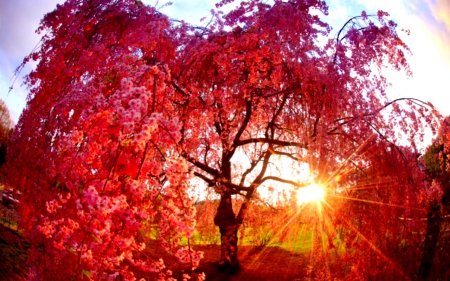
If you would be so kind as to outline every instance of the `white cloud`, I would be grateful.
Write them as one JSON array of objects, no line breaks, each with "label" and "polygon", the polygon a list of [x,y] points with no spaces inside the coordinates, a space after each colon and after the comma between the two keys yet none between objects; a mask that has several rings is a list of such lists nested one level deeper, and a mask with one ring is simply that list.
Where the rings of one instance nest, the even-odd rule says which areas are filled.
[{"label": "white cloud", "polygon": [[[445,115],[450,115],[450,104],[448,104],[448,89],[450,88],[448,77],[450,73],[450,30],[445,27],[433,11],[436,7],[450,9],[450,3],[442,5],[446,0],[443,1],[437,0],[437,6],[429,1],[412,1],[405,2],[405,12],[399,19],[402,26],[411,30],[411,35],[403,38],[406,43],[410,46],[413,55],[409,60],[414,74],[413,78],[407,81],[399,79],[398,94],[402,96],[412,95],[412,96],[426,101],[430,101]],[[446,20],[450,19],[448,14]]]},{"label": "white cloud", "polygon": [[447,31],[450,31],[450,1],[446,0],[436,0],[436,4],[432,6],[432,10],[435,17],[438,21],[444,23],[447,29]]}]

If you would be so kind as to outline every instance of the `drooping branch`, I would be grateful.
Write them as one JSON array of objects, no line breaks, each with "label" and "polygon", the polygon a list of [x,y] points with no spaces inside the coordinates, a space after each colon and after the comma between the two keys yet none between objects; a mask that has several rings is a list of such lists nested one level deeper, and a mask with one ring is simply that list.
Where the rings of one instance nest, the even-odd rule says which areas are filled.
[{"label": "drooping branch", "polygon": [[246,191],[248,192],[251,188],[252,187],[247,187],[242,185],[238,185],[233,183],[229,180],[223,178],[219,178],[216,182],[226,187],[230,190],[232,194],[238,194],[240,190],[241,191]]},{"label": "drooping branch", "polygon": [[268,138],[249,138],[251,139],[241,140],[237,142],[237,146],[243,146],[248,144],[257,143],[273,145],[282,146],[289,147],[287,146],[293,147],[304,148],[308,148],[308,143],[303,143],[287,141],[280,140]]},{"label": "drooping branch", "polygon": [[297,157],[296,157],[291,153],[279,151],[274,150],[272,154],[285,156],[295,161],[299,161],[301,159]]},{"label": "drooping branch", "polygon": [[[339,44],[342,40],[346,38],[346,36],[343,36],[341,39],[340,36],[341,34],[350,23],[357,19],[361,18],[361,16],[355,16],[351,18],[341,27],[341,28],[338,33],[336,37],[336,44]],[[372,16],[376,16],[374,15],[369,15]]]},{"label": "drooping branch", "polygon": [[227,188],[227,192],[231,194],[242,194],[239,192],[244,191],[248,191],[250,188],[243,185],[234,184],[229,180],[223,177],[219,176],[216,177],[212,179],[201,173],[196,171],[191,170],[189,171],[193,173],[193,175],[199,178],[205,182],[210,187],[212,187],[218,185],[223,186]]},{"label": "drooping branch", "polygon": [[280,177],[274,176],[266,176],[261,179],[261,184],[268,180],[277,181],[277,182],[289,184],[296,187],[304,187],[308,185],[310,183],[305,183],[301,184],[297,182],[290,180],[285,179]]},{"label": "drooping branch", "polygon": [[[194,176],[195,176],[201,179],[209,185],[207,186],[212,186],[214,185],[214,181],[213,180],[198,172],[194,171],[193,172]],[[191,171],[192,173],[192,170]]]},{"label": "drooping branch", "polygon": [[349,123],[354,120],[360,120],[365,118],[366,117],[374,116],[391,105],[395,103],[397,103],[404,100],[409,101],[417,105],[422,107],[431,106],[430,104],[419,99],[413,98],[398,98],[387,103],[371,112],[357,116],[353,116],[345,117],[334,120],[333,121],[332,123],[338,123],[338,125],[334,127],[327,132],[328,135],[332,134],[341,127]]},{"label": "drooping branch", "polygon": [[[341,27],[336,37],[336,48],[347,36],[348,35],[345,35],[340,38],[341,34],[345,29],[348,25],[357,19],[361,18],[363,16],[355,16],[351,18]],[[337,56],[337,47],[334,55],[333,58],[333,64],[336,64]],[[366,29],[368,27],[361,27],[357,29],[359,30],[358,31]],[[375,15],[369,15],[366,17],[373,17],[377,15]]]},{"label": "drooping branch", "polygon": [[258,175],[253,181],[251,185],[251,189],[252,188],[249,192],[246,197],[247,200],[250,200],[254,191],[262,182],[262,180],[264,176],[266,173],[267,168],[270,162],[269,163],[270,158],[272,155],[273,148],[270,144],[269,146],[264,154],[264,158],[263,160],[262,167],[259,174]]},{"label": "drooping branch", "polygon": [[236,217],[238,221],[242,222],[245,216],[250,200],[251,200],[256,189],[262,182],[262,180],[265,174],[272,154],[273,148],[270,144],[266,151],[261,155],[265,155],[264,156],[263,162],[261,170],[259,174],[253,181],[250,186],[247,190],[247,192],[245,196],[245,200],[240,209]]}]

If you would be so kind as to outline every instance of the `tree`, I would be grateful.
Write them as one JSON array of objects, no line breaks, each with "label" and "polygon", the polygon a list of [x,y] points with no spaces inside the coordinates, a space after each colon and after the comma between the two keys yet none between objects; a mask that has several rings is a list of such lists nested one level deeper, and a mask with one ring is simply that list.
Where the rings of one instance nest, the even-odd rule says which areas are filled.
[{"label": "tree", "polygon": [[[285,3],[277,0],[272,7],[256,1],[243,3],[216,23],[215,33],[204,35],[199,39],[190,41],[183,50],[183,61],[171,70],[177,79],[175,84],[179,100],[183,137],[180,143],[183,157],[192,165],[195,175],[201,178],[222,197],[214,223],[219,226],[222,237],[222,250],[221,263],[226,268],[232,268],[237,265],[237,231],[242,223],[249,203],[256,189],[265,182],[274,181],[300,186],[298,182],[282,178],[270,172],[270,168],[277,165],[272,162],[273,156],[277,155],[308,164],[313,173],[310,177],[317,181],[324,181],[361,145],[375,133],[387,142],[396,140],[394,128],[413,135],[420,131],[420,124],[426,120],[416,117],[415,113],[430,116],[415,100],[409,100],[412,111],[400,108],[396,101],[388,101],[385,95],[386,82],[385,78],[371,69],[382,69],[385,62],[397,69],[408,69],[403,53],[408,50],[395,31],[395,23],[385,20],[386,13],[380,11],[376,17],[369,17],[365,13],[351,20],[341,29],[343,35],[321,47],[317,40],[319,36],[328,34],[329,27],[316,16],[309,14],[311,8],[327,13],[326,4],[321,1],[292,1]],[[230,197],[234,194],[245,197],[246,201],[236,215],[232,210]],[[248,160],[245,164],[239,163],[238,156],[243,154]],[[379,19],[379,26],[372,22],[371,18]],[[231,31],[225,32],[227,25]]]},{"label": "tree", "polygon": [[6,104],[3,100],[0,100],[0,165],[4,165],[6,156],[7,148],[10,143],[10,139],[11,133],[13,129],[13,122],[11,119],[9,111]]},{"label": "tree", "polygon": [[[238,231],[244,220],[252,199],[260,185],[273,182],[299,188],[313,181],[325,182],[348,160],[351,154],[375,135],[378,141],[395,145],[397,138],[405,137],[411,144],[433,120],[429,105],[413,99],[388,100],[385,93],[388,83],[381,73],[385,65],[410,73],[404,54],[408,49],[395,31],[396,24],[387,20],[388,14],[381,11],[371,17],[364,13],[349,20],[334,39],[327,39],[332,29],[311,10],[328,13],[326,2],[317,0],[276,1],[272,6],[257,0],[242,2],[228,14],[214,12],[209,25],[197,28],[184,22],[172,21],[155,9],[133,0],[69,0],[43,19],[39,31],[46,31],[39,49],[24,60],[38,60],[38,66],[27,78],[30,93],[27,106],[18,123],[8,164],[9,184],[23,191],[22,226],[35,244],[31,255],[34,271],[40,276],[50,276],[64,269],[66,275],[78,278],[87,275],[95,279],[122,277],[132,279],[133,266],[152,270],[144,261],[134,259],[132,253],[144,248],[133,239],[143,220],[151,221],[158,210],[161,214],[160,234],[168,250],[176,245],[177,234],[191,236],[194,226],[194,205],[188,194],[191,176],[201,180],[221,198],[214,220],[221,233],[221,257],[219,262],[223,270],[232,271],[239,267],[237,256]],[[306,180],[289,179],[277,171],[284,165],[280,158],[308,165],[311,172]],[[233,211],[232,196],[240,196],[244,201],[237,212]],[[201,255],[189,250],[185,257],[196,265]],[[220,1],[218,8],[231,1]]]},{"label": "tree", "polygon": [[[38,59],[39,65],[27,78],[30,89],[29,100],[15,131],[7,171],[9,184],[22,191],[20,228],[32,242],[30,257],[32,279],[45,280],[58,276],[79,280],[89,278],[97,280],[134,279],[136,270],[143,272],[162,269],[161,262],[141,259],[135,253],[143,250],[146,246],[135,239],[144,222],[157,224],[166,249],[176,252],[175,246],[182,235],[191,236],[195,223],[195,210],[187,192],[190,175],[185,161],[176,150],[182,134],[173,110],[163,101],[172,99],[173,89],[167,82],[171,80],[169,68],[154,58],[164,61],[173,59],[175,47],[173,38],[165,34],[165,29],[170,29],[170,22],[153,8],[139,5],[133,1],[68,1],[44,17],[40,30],[48,31],[42,40],[40,50],[26,59]],[[177,255],[195,267],[202,255],[190,249],[181,249]]]},{"label": "tree", "polygon": [[[441,238],[441,227],[444,217],[450,213],[450,166],[448,162],[449,154],[449,149],[450,117],[446,117],[441,121],[438,136],[427,149],[423,157],[427,178],[430,184],[426,198],[428,206],[427,221],[427,229],[423,248],[421,264],[419,270],[419,276],[420,280],[428,280],[431,274],[433,262],[437,249],[438,242]],[[444,265],[448,268],[448,263]]]},{"label": "tree", "polygon": [[426,210],[421,203],[420,192],[427,188],[420,162],[415,151],[410,147],[397,146],[375,139],[366,143],[355,155],[338,182],[342,192],[335,197],[337,202],[330,201],[334,217],[332,225],[341,232],[339,236],[344,245],[344,260],[353,260],[350,276],[346,278],[365,280],[376,278],[390,280],[398,278],[416,279],[420,253],[426,227],[426,223],[423,219],[426,215]]}]

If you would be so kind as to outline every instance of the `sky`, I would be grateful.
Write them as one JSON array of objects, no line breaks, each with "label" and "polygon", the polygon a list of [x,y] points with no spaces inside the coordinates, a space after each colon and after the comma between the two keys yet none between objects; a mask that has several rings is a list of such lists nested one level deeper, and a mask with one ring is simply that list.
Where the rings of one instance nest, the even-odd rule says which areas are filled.
[{"label": "sky", "polygon": [[[374,14],[379,10],[387,11],[393,20],[398,23],[398,31],[401,37],[408,45],[413,53],[408,58],[414,76],[407,79],[404,73],[389,72],[387,76],[392,85],[388,93],[391,99],[402,97],[411,97],[431,102],[444,115],[450,115],[450,0],[328,0],[329,15],[323,19],[334,28],[331,35],[335,36],[340,27],[352,16],[359,15],[363,9],[369,14]],[[18,120],[22,111],[26,104],[27,89],[22,86],[23,76],[31,71],[34,65],[30,64],[25,67],[19,75],[15,76],[14,71],[39,42],[40,36],[35,33],[40,21],[45,14],[52,11],[61,0],[0,0],[0,98],[6,102],[14,123]],[[210,11],[214,6],[215,0],[172,0],[172,5],[161,9],[161,12],[166,14],[175,19],[182,19],[192,23],[198,23],[200,18],[210,15]],[[409,37],[401,29],[411,30]],[[153,3],[156,1],[146,0],[145,3]],[[160,0],[159,5],[165,2]],[[12,85],[13,89],[8,91]]]}]

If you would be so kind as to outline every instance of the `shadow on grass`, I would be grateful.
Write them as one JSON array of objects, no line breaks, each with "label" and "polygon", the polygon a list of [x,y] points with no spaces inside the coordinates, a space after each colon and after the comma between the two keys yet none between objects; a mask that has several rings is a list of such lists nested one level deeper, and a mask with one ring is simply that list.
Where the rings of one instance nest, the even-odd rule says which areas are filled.
[{"label": "shadow on grass", "polygon": [[[268,246],[263,248],[259,248],[255,246],[240,246],[238,252],[240,267],[236,273],[227,273],[221,272],[217,262],[220,257],[220,245],[214,245],[202,246],[198,245],[193,248],[204,252],[204,258],[200,263],[200,267],[194,271],[200,273],[205,272],[207,281],[248,280],[262,281],[267,280],[306,280],[307,275],[308,255],[300,253],[288,251],[277,246]],[[173,271],[175,279],[182,280],[181,276],[182,272],[189,273],[188,266],[180,264],[174,258],[160,250],[160,246],[154,241],[149,241],[147,244],[146,254],[154,259],[163,258],[169,269]],[[152,281],[157,275],[149,276]]]}]

